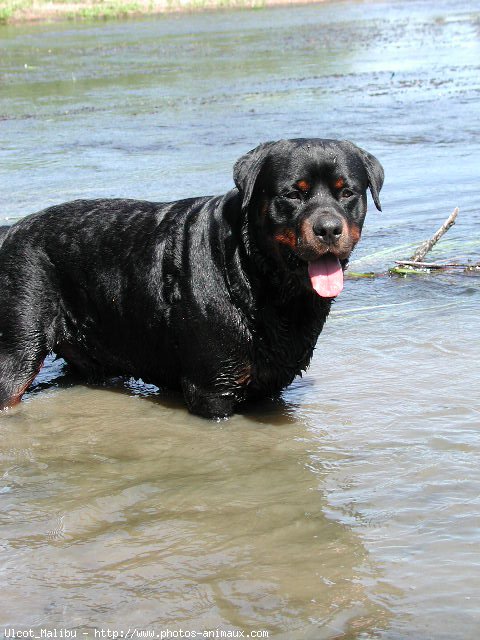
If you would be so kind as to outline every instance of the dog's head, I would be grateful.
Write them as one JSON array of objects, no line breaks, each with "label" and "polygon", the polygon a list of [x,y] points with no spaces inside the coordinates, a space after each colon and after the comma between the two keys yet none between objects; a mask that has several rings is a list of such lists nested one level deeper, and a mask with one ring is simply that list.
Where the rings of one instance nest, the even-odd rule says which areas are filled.
[{"label": "dog's head", "polygon": [[320,139],[294,139],[262,144],[239,159],[234,166],[234,180],[242,198],[242,208],[248,214],[249,225],[255,229],[255,236],[261,250],[278,263],[278,267],[290,274],[297,274],[305,286],[312,287],[321,297],[332,298],[339,294],[343,286],[343,271],[354,248],[359,241],[367,209],[367,189],[370,189],[376,208],[381,210],[379,193],[383,184],[384,174],[382,166],[374,156],[349,142]]}]

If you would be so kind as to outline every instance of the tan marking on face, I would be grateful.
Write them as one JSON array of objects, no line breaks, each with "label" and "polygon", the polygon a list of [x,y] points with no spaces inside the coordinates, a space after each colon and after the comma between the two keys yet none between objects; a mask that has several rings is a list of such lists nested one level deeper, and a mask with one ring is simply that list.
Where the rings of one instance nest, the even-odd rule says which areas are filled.
[{"label": "tan marking on face", "polygon": [[360,239],[361,235],[361,231],[359,227],[354,223],[350,223],[347,227],[347,232],[353,247],[357,244]]},{"label": "tan marking on face", "polygon": [[353,250],[360,238],[361,233],[359,227],[354,223],[349,223],[343,219],[342,226],[342,233],[337,245],[339,253],[343,255],[346,254],[350,254]]},{"label": "tan marking on face", "polygon": [[274,238],[277,242],[288,245],[292,249],[296,247],[297,241],[295,232],[291,229],[284,229],[281,231],[276,233]]},{"label": "tan marking on face", "polygon": [[339,190],[343,188],[345,184],[344,178],[341,177],[337,179],[334,184],[334,187]]},{"label": "tan marking on face", "polygon": [[311,186],[311,184],[306,180],[298,180],[296,184],[297,188],[303,192],[306,193],[310,190]]},{"label": "tan marking on face", "polygon": [[307,219],[302,222],[301,227],[301,233],[303,244],[313,247],[318,246],[319,242],[316,236],[313,231],[312,223]]}]

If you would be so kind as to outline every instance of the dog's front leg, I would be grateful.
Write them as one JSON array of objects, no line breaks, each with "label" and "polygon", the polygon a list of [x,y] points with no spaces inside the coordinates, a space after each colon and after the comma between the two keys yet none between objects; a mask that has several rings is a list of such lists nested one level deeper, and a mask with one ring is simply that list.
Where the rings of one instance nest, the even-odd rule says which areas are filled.
[{"label": "dog's front leg", "polygon": [[190,379],[184,377],[182,380],[182,388],[185,400],[188,408],[191,413],[210,419],[222,419],[231,416],[234,412],[236,406],[242,399],[237,391],[229,391],[204,388],[200,384],[192,382]]}]

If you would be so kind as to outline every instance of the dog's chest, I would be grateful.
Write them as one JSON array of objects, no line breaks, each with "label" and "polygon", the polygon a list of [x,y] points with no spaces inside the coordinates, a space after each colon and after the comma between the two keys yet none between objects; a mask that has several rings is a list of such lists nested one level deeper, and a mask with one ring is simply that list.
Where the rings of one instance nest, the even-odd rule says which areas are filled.
[{"label": "dog's chest", "polygon": [[290,384],[295,377],[308,367],[317,340],[329,311],[330,303],[325,304],[297,305],[287,306],[279,309],[272,306],[263,308],[259,313],[253,338],[254,362],[253,373],[251,385],[253,389],[269,394],[276,393]]}]

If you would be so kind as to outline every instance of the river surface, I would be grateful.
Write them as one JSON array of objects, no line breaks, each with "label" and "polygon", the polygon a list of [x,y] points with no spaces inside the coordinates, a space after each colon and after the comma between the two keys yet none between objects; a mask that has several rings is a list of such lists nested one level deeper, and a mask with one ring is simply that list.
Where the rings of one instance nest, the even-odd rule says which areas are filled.
[{"label": "river surface", "polygon": [[[94,637],[94,630],[181,630],[263,631],[284,640],[359,639],[478,640],[480,632],[480,336],[480,279],[472,273],[348,280],[319,341],[311,369],[284,392],[282,402],[254,408],[225,422],[213,423],[189,416],[179,397],[130,379],[90,388],[65,377],[61,361],[49,360],[21,405],[0,415],[0,635],[30,628],[77,630],[78,637]],[[432,252],[431,259],[479,260],[480,250],[480,14],[475,1],[342,2],[286,8],[182,15],[123,21],[0,27],[0,224],[6,223],[54,203],[76,198],[122,196],[161,200],[223,192],[232,186],[231,169],[236,158],[263,140],[301,136],[348,138],[375,154],[386,168],[381,215],[371,203],[364,234],[351,265],[352,271],[384,273],[396,258],[406,258],[458,205],[459,221]]]}]

